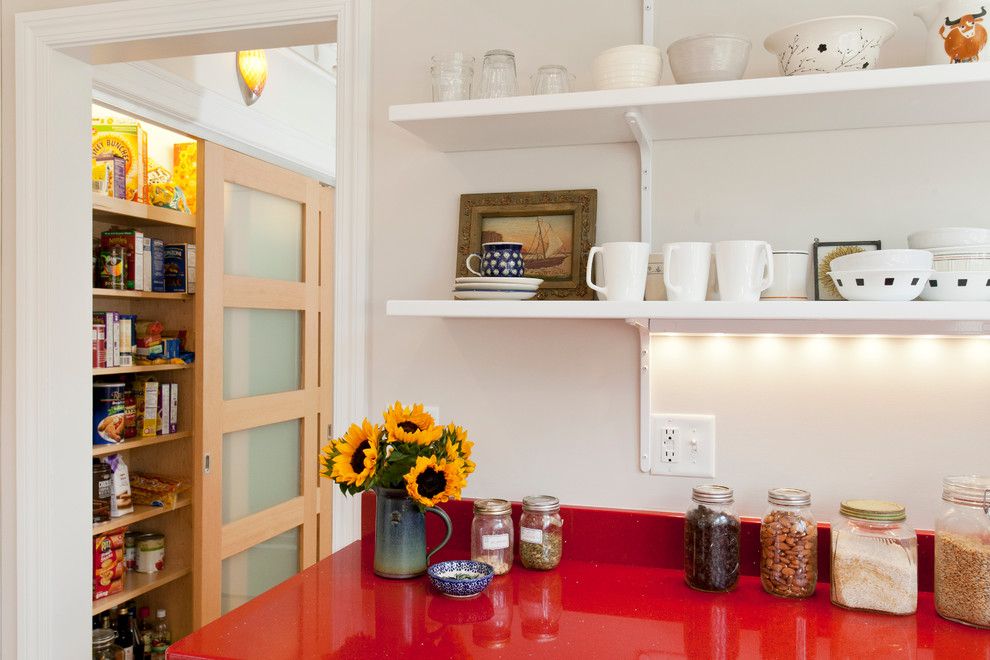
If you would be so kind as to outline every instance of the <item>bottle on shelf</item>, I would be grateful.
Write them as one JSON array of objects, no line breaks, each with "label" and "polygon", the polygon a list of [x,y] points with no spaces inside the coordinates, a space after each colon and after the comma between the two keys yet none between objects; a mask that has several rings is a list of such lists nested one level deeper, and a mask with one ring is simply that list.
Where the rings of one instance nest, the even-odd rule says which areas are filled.
[{"label": "bottle on shelf", "polygon": [[143,657],[147,660],[152,659],[152,647],[154,632],[154,627],[149,606],[142,606],[139,611],[140,622],[139,625],[140,638],[143,648]]},{"label": "bottle on shelf", "polygon": [[129,611],[126,606],[122,606],[117,610],[116,629],[116,644],[120,650],[119,660],[134,660],[135,656],[135,646],[136,640],[134,639]]},{"label": "bottle on shelf", "polygon": [[146,660],[148,656],[144,654],[144,646],[140,632],[138,616],[138,609],[135,601],[128,602],[128,610],[132,636],[134,641],[134,656],[135,660]]},{"label": "bottle on shelf", "polygon": [[157,609],[156,618],[152,642],[152,660],[166,660],[166,652],[171,641],[171,637],[166,616],[166,609]]}]

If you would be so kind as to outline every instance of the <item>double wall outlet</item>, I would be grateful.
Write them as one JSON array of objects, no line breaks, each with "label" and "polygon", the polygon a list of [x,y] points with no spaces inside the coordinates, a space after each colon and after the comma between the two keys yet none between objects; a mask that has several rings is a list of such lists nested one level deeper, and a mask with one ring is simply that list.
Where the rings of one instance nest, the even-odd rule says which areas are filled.
[{"label": "double wall outlet", "polygon": [[709,415],[655,414],[651,416],[651,449],[652,461],[651,474],[715,478],[715,417]]}]

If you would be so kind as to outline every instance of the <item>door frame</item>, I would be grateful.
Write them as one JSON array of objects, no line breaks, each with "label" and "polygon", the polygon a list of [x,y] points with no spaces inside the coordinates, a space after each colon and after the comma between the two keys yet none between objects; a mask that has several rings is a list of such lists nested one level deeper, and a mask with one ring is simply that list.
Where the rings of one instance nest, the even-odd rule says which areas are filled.
[{"label": "door frame", "polygon": [[[369,0],[129,0],[125,1],[19,13],[14,17],[14,118],[3,117],[4,128],[15,125],[13,151],[13,193],[3,197],[0,305],[3,369],[0,382],[0,543],[0,643],[3,657],[74,657],[89,645],[89,476],[83,468],[91,454],[78,434],[89,425],[89,396],[91,377],[86,336],[77,336],[85,325],[91,284],[77,275],[87,256],[78,238],[90,232],[89,192],[64,186],[89,168],[73,161],[88,150],[89,136],[72,110],[91,101],[92,62],[112,61],[112,51],[132,59],[160,57],[195,43],[197,37],[210,34],[212,44],[227,38],[336,25],[338,46],[337,171],[334,315],[334,413],[336,429],[364,414],[367,406],[367,340],[370,137],[371,9]],[[347,502],[335,494],[334,541],[340,547],[357,538],[360,527],[359,502]]]}]

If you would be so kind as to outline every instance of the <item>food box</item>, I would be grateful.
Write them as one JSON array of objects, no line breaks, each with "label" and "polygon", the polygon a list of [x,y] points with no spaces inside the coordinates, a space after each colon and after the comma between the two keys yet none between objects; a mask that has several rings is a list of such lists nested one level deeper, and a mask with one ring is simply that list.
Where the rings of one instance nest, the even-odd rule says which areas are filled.
[{"label": "food box", "polygon": [[124,539],[125,527],[110,532],[94,536],[93,565],[93,600],[97,600],[115,593],[118,593],[124,589]]},{"label": "food box", "polygon": [[164,269],[165,246],[164,241],[160,239],[151,239],[151,286],[150,290],[156,292],[165,292],[165,267]]},{"label": "food box", "polygon": [[197,145],[194,141],[186,143],[178,143],[173,145],[173,182],[183,190],[190,213],[195,213],[197,206]]},{"label": "food box", "polygon": [[144,239],[143,232],[136,230],[115,229],[102,232],[101,237],[101,250],[109,250],[115,247],[124,247],[126,257],[125,278],[125,285],[128,290],[143,290],[144,286],[143,280],[144,270]]},{"label": "food box", "polygon": [[110,154],[104,153],[93,158],[92,176],[93,192],[108,197],[122,199],[126,199],[126,159]]},{"label": "food box", "polygon": [[109,155],[124,158],[126,166],[126,199],[146,203],[148,199],[147,186],[147,151],[147,135],[138,123],[115,120],[111,118],[100,119],[94,118],[92,126],[92,154],[94,158],[104,155]]},{"label": "food box", "polygon": [[181,244],[165,244],[164,265],[165,291],[170,292],[176,292],[195,293],[195,262],[196,256],[194,244],[179,243]]}]

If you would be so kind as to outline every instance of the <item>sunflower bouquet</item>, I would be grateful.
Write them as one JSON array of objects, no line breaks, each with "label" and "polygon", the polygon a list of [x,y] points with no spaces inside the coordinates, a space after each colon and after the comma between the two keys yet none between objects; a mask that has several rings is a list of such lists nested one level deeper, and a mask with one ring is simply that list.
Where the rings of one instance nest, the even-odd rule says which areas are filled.
[{"label": "sunflower bouquet", "polygon": [[384,425],[373,424],[366,418],[360,425],[352,424],[345,434],[324,447],[320,455],[321,473],[338,484],[342,493],[350,495],[374,488],[404,489],[417,505],[424,509],[460,496],[468,475],[474,471],[476,465],[470,458],[473,445],[463,428],[455,425],[438,426],[420,403],[407,408],[398,401],[384,412]]}]

